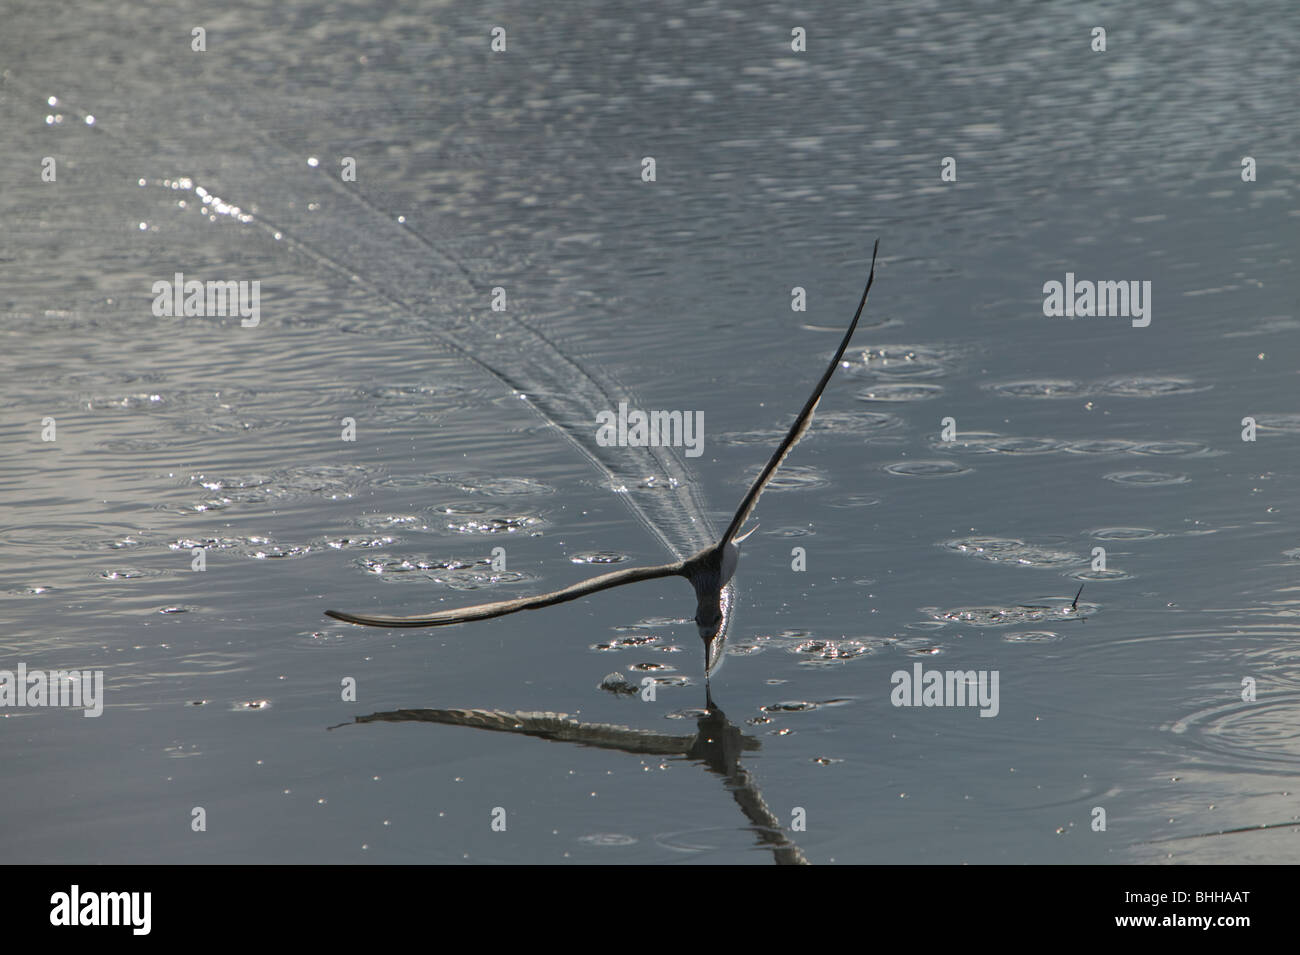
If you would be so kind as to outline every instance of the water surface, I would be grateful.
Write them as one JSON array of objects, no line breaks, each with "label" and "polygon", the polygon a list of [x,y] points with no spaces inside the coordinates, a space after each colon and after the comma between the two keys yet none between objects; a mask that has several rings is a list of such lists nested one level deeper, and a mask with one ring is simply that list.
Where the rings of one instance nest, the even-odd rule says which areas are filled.
[{"label": "water surface", "polygon": [[[1300,821],[1299,391],[1297,387],[1295,10],[1283,3],[1121,8],[1008,4],[973,13],[920,4],[557,6],[415,3],[387,13],[361,4],[179,5],[146,14],[122,2],[64,19],[11,3],[0,43],[2,404],[2,666],[102,668],[108,696],[101,719],[49,708],[2,711],[0,829],[11,860],[33,862],[792,862],[753,821],[760,800],[809,862],[1283,862],[1297,859],[1297,828],[1185,840],[1207,832]],[[867,314],[814,426],[756,512],[762,529],[744,545],[728,660],[710,686],[736,763],[692,747],[706,695],[689,587],[655,581],[540,612],[446,630],[382,631],[326,620],[326,607],[406,613],[559,587],[619,564],[658,563],[722,525],[802,402],[856,303],[876,236],[883,256]],[[602,400],[704,413],[704,455],[580,454],[585,409]],[[153,317],[151,286],[174,276],[261,281],[262,320]],[[1044,317],[1042,285],[1066,277],[1151,281],[1153,321]],[[890,705],[891,673],[924,667],[1000,672],[1000,712]],[[623,749],[386,715],[402,709],[566,714],[575,723],[627,727]],[[611,672],[660,680],[654,702],[598,688]],[[492,26],[507,27],[507,53],[488,51]],[[808,52],[790,50],[791,27],[807,28]],[[189,50],[193,27],[207,27],[207,53]],[[1109,30],[1105,54],[1088,48],[1096,25]],[[40,182],[43,156],[57,159],[57,182]],[[957,182],[940,181],[942,157],[957,159]],[[807,289],[808,311],[791,311],[792,287]],[[1241,181],[1242,156],[1257,160],[1257,182]],[[657,181],[641,181],[642,157],[656,157]],[[340,181],[342,158],[356,159],[357,182]]]}]

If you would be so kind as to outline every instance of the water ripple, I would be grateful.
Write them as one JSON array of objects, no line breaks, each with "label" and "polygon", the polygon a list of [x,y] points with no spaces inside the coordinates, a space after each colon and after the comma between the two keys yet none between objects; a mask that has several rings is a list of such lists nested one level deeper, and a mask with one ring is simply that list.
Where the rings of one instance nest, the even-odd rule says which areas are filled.
[{"label": "water ripple", "polygon": [[163,576],[166,572],[162,570],[150,569],[144,569],[133,567],[121,567],[108,569],[93,573],[92,576],[102,579],[115,581],[141,579]]},{"label": "water ripple", "polygon": [[1168,537],[1169,535],[1152,529],[1137,527],[1107,527],[1093,530],[1089,532],[1093,537],[1100,540],[1129,541],[1150,540]]},{"label": "water ripple", "polygon": [[[765,493],[805,490],[814,490],[828,486],[830,481],[819,468],[808,465],[786,465],[776,472],[766,487]],[[745,472],[743,483],[750,484],[756,479],[761,471],[761,466],[753,466]]]},{"label": "water ripple", "polygon": [[985,388],[1005,397],[1039,399],[1073,399],[1089,397],[1115,397],[1148,398],[1187,394],[1208,390],[1212,385],[1198,383],[1190,379],[1156,376],[1133,376],[1089,382],[1055,379],[1036,379],[986,384]]},{"label": "water ripple", "polygon": [[1288,692],[1276,694],[1263,694],[1254,702],[1237,701],[1201,709],[1162,728],[1183,737],[1198,748],[1228,760],[1234,768],[1293,776],[1300,757],[1300,693]]},{"label": "water ripple", "polygon": [[1188,483],[1191,479],[1186,475],[1147,471],[1129,471],[1127,472],[1113,472],[1103,476],[1105,480],[1126,486],[1145,487],[1160,487]]},{"label": "water ripple", "polygon": [[1084,558],[1071,552],[1034,545],[1019,539],[1011,539],[980,537],[945,540],[939,546],[956,553],[994,562],[1041,568],[1064,567],[1086,562]]},{"label": "water ripple", "polygon": [[332,537],[318,538],[312,541],[312,546],[318,549],[343,550],[368,549],[390,546],[400,542],[399,538],[385,535],[381,536],[372,536],[363,535],[359,536]]},{"label": "water ripple", "polygon": [[956,435],[954,440],[948,441],[937,438],[931,439],[931,447],[936,450],[948,451],[961,451],[975,453],[1030,454],[1043,454],[1056,452],[1064,447],[1064,442],[1050,438],[1019,437],[1007,436],[989,432],[963,433]]},{"label": "water ripple", "polygon": [[588,552],[573,555],[568,559],[574,564],[610,564],[628,561],[627,555],[610,552]]},{"label": "water ripple", "polygon": [[[810,429],[811,434],[821,433],[867,435],[895,430],[901,427],[902,421],[898,416],[879,412],[861,411],[838,411],[815,415]],[[723,433],[711,439],[717,443],[732,446],[755,446],[771,448],[778,444],[788,431],[791,421],[781,428],[763,429],[741,432]]]},{"label": "water ripple", "polygon": [[186,483],[212,492],[214,496],[180,509],[184,512],[218,510],[234,504],[253,504],[279,502],[315,497],[335,500],[350,499],[360,487],[368,483],[376,469],[361,465],[315,465],[293,467],[266,474],[258,473],[230,476],[191,475]]},{"label": "water ripple", "polygon": [[1060,452],[1075,454],[1124,454],[1174,456],[1198,456],[1211,453],[1208,444],[1191,441],[1158,441],[1138,442],[1121,439],[1086,439],[1070,441],[1048,437],[1006,436],[991,432],[958,433],[954,440],[945,441],[937,437],[931,439],[930,446],[936,450],[985,454],[990,453],[1013,454],[1048,454]]},{"label": "water ripple", "polygon": [[853,377],[905,378],[909,379],[941,377],[947,375],[964,355],[962,351],[953,347],[922,345],[880,345],[859,349],[851,349],[841,363],[847,374]]},{"label": "water ripple", "polygon": [[882,471],[898,476],[919,477],[949,477],[968,472],[972,469],[950,461],[938,460],[920,461],[898,462],[883,466]]},{"label": "water ripple", "polygon": [[443,521],[443,526],[452,533],[475,535],[513,534],[539,527],[545,523],[542,518],[534,515],[502,512],[474,502],[458,502],[437,506],[432,511],[451,519]]},{"label": "water ripple", "polygon": [[943,387],[938,385],[917,383],[883,383],[858,391],[855,396],[859,400],[867,402],[905,402],[927,400],[935,398],[944,393]]},{"label": "water ripple", "polygon": [[1119,454],[1132,452],[1136,446],[1133,442],[1121,439],[1092,439],[1070,442],[1064,449],[1069,453],[1080,454]]},{"label": "water ripple", "polygon": [[[982,628],[988,628],[1058,621],[1079,621],[1100,611],[1100,605],[1081,602],[1074,609],[1072,597],[1055,597],[1042,604],[1033,605],[977,606],[945,609],[933,608],[919,608],[940,624],[959,624]],[[1044,639],[1034,640],[1020,639],[1012,642],[1044,642]]]},{"label": "water ripple", "polygon": [[637,838],[632,836],[618,833],[595,833],[579,837],[577,841],[589,845],[602,848],[633,846],[638,842]]},{"label": "water ripple", "polygon": [[381,554],[354,559],[353,564],[367,573],[380,576],[386,582],[419,580],[435,582],[456,590],[472,590],[503,584],[514,584],[534,579],[532,575],[516,571],[494,570],[490,559],[481,559],[433,558],[426,556],[391,556]]},{"label": "water ripple", "polygon": [[807,658],[803,661],[806,665],[837,664],[875,652],[876,648],[856,639],[812,639],[798,644],[790,649],[790,653]]},{"label": "water ripple", "polygon": [[532,478],[500,476],[479,473],[466,472],[427,475],[420,486],[451,486],[465,493],[483,495],[489,497],[506,497],[553,494],[554,488]]},{"label": "water ripple", "polygon": [[1018,631],[1004,634],[1002,640],[1008,643],[1049,643],[1056,642],[1062,639],[1061,635],[1052,631]]}]

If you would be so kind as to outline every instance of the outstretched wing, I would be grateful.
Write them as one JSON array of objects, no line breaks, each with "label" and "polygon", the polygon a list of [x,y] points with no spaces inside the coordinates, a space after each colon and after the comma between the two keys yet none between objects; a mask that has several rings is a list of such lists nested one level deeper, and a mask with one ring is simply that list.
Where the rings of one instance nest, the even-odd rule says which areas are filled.
[{"label": "outstretched wing", "polygon": [[359,614],[332,610],[325,611],[326,616],[356,624],[389,628],[442,626],[502,616],[524,610],[541,608],[576,599],[606,589],[640,581],[678,575],[683,572],[683,561],[662,565],[630,568],[594,577],[554,592],[460,608],[447,609],[420,616],[383,616]]},{"label": "outstretched wing", "polygon": [[730,542],[748,519],[765,487],[786,457],[807,431],[811,423],[818,403],[846,349],[859,321],[874,279],[874,268],[879,244],[877,240],[873,249],[873,258],[867,284],[851,323],[832,360],[790,429],[763,470],[746,495],[721,540],[721,545]]}]

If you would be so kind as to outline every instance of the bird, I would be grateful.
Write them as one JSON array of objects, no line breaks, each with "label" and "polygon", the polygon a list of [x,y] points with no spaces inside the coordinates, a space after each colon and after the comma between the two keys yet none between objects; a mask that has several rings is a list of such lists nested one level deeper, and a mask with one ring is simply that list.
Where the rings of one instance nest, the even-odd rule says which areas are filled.
[{"label": "bird", "polygon": [[719,633],[725,633],[730,614],[729,600],[724,598],[724,589],[734,575],[739,561],[739,547],[758,527],[740,533],[756,507],[759,498],[783,462],[809,428],[820,399],[850,343],[872,287],[879,244],[876,239],[867,282],[854,315],[836,351],[799,414],[740,503],[724,533],[717,542],[684,559],[657,565],[628,568],[592,577],[556,591],[460,608],[450,608],[414,616],[389,616],[325,610],[327,617],[358,625],[389,628],[417,628],[454,625],[552,606],[627,584],[675,576],[686,578],[694,588],[697,604],[695,622],[705,648],[705,673],[712,673],[720,657]]}]

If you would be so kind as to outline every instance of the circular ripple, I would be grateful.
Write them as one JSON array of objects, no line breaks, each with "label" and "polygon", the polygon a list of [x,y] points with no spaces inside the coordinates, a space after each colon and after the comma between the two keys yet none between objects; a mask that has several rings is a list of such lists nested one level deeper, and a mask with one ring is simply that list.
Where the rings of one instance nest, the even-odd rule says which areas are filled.
[{"label": "circular ripple", "polygon": [[1012,643],[1047,643],[1056,642],[1062,639],[1060,635],[1051,631],[1018,631],[1004,634],[1001,639],[1005,642]]},{"label": "circular ripple", "polygon": [[447,504],[434,508],[434,512],[450,518],[442,525],[449,531],[462,534],[510,534],[528,530],[542,525],[544,521],[539,517],[532,515],[503,513],[477,503],[467,502]]},{"label": "circular ripple", "polygon": [[250,545],[251,539],[247,537],[231,538],[181,538],[170,542],[166,545],[169,549],[191,551],[195,548],[218,550],[232,549]]},{"label": "circular ripple", "polygon": [[942,623],[953,623],[986,628],[1080,619],[1097,611],[1099,607],[1094,604],[1080,603],[1077,610],[1073,609],[1071,598],[1057,598],[1054,604],[971,607],[961,607],[942,610],[923,608],[933,619]]},{"label": "circular ripple", "polygon": [[1067,443],[1064,448],[1065,452],[1079,454],[1108,454],[1129,453],[1136,448],[1133,442],[1119,439],[1098,439],[1096,440],[1084,440]]},{"label": "circular ripple", "polygon": [[1027,454],[1043,454],[1055,452],[1065,447],[1064,443],[1056,439],[1048,438],[1006,436],[993,433],[964,433],[957,435],[954,441],[932,440],[931,446],[937,449],[978,453]]},{"label": "circular ripple", "polygon": [[853,350],[842,363],[846,373],[854,377],[921,378],[941,377],[949,373],[951,367],[962,355],[957,349],[925,345],[880,345]]},{"label": "circular ripple", "polygon": [[1013,454],[1038,454],[1051,453],[1064,448],[1064,443],[1055,439],[1043,437],[1006,437],[990,444],[990,449],[998,453]]},{"label": "circular ripple", "polygon": [[1198,384],[1190,380],[1181,378],[1136,376],[1106,380],[1097,384],[1095,391],[1098,395],[1121,397],[1137,397],[1144,398],[1193,393],[1206,390],[1212,386]]},{"label": "circular ripple", "polygon": [[1107,527],[1093,530],[1089,532],[1093,537],[1100,540],[1131,541],[1147,540],[1167,537],[1167,534],[1152,529],[1136,527]]},{"label": "circular ripple", "polygon": [[86,532],[94,532],[93,525],[53,523],[13,525],[0,529],[0,543],[11,546],[31,546],[48,547],[54,545],[65,547],[78,545],[86,550],[86,543],[100,540]]},{"label": "circular ripple", "polygon": [[1130,471],[1128,472],[1113,472],[1103,476],[1105,480],[1126,486],[1143,487],[1160,487],[1188,483],[1191,479],[1186,475],[1146,471]]},{"label": "circular ripple", "polygon": [[250,537],[246,544],[235,547],[235,551],[253,559],[291,559],[306,556],[312,549],[310,545],[282,545],[269,538],[259,537]]},{"label": "circular ripple", "polygon": [[1132,575],[1119,569],[1093,570],[1089,568],[1070,573],[1068,576],[1078,580],[1093,581],[1112,581],[1132,579]]},{"label": "circular ripple", "polygon": [[188,508],[197,511],[220,509],[233,504],[252,504],[293,500],[310,497],[322,497],[334,500],[351,498],[356,490],[368,481],[373,469],[359,465],[322,465],[289,468],[269,474],[254,474],[235,476],[192,475],[186,483],[204,488],[214,496]]},{"label": "circular ripple", "polygon": [[148,546],[156,546],[156,542],[143,534],[128,534],[114,539],[97,541],[90,545],[95,549],[116,550],[130,550]]},{"label": "circular ripple", "polygon": [[996,383],[985,387],[1007,397],[1039,399],[1055,399],[1082,398],[1091,396],[1148,398],[1191,393],[1207,390],[1211,385],[1202,385],[1188,379],[1154,376],[1133,376],[1089,383],[1064,379],[1043,379]]},{"label": "circular ripple", "polygon": [[1176,441],[1151,442],[1140,444],[1132,448],[1132,453],[1148,455],[1169,455],[1169,456],[1202,454],[1209,450],[1208,445],[1192,441]]},{"label": "circular ripple", "polygon": [[891,430],[901,426],[902,420],[895,415],[878,412],[860,411],[839,411],[816,414],[809,429],[813,432],[848,433],[853,434],[867,434]]},{"label": "circular ripple", "polygon": [[1067,380],[1058,380],[1042,379],[990,384],[985,387],[989,390],[1008,397],[1023,398],[1053,399],[1086,397],[1090,392],[1090,387],[1083,383]]},{"label": "circular ripple", "polygon": [[808,663],[819,662],[832,663],[845,661],[874,652],[874,648],[858,640],[844,639],[842,640],[813,640],[805,641],[790,649],[791,653],[804,657]]},{"label": "circular ripple", "polygon": [[1007,539],[974,537],[944,541],[940,546],[957,553],[986,560],[1023,566],[1048,568],[1070,566],[1082,562],[1083,558],[1070,552],[1033,545],[1019,539]]},{"label": "circular ripple", "polygon": [[467,393],[468,389],[464,387],[445,384],[384,384],[358,389],[352,393],[355,397],[382,400],[404,401],[410,399],[422,401],[431,397],[442,397]]},{"label": "circular ripple", "polygon": [[386,582],[419,580],[435,582],[456,590],[473,590],[496,585],[518,583],[534,579],[531,575],[516,571],[495,571],[488,560],[435,559],[419,556],[396,557],[385,555],[376,555],[372,557],[360,557],[353,564],[368,573],[379,576]]},{"label": "circular ripple", "polygon": [[[826,502],[829,506],[839,508],[857,508],[873,506],[880,503],[880,499],[868,495],[858,494],[837,497]],[[787,533],[782,536],[797,536]],[[805,531],[810,534],[815,532]]]},{"label": "circular ripple", "polygon": [[1187,738],[1199,747],[1231,760],[1237,767],[1293,775],[1300,756],[1300,693],[1265,695],[1253,702],[1235,702],[1201,710],[1166,727],[1168,731]]},{"label": "circular ripple", "polygon": [[[901,427],[902,421],[897,416],[880,412],[858,411],[838,411],[815,415],[809,430],[814,433],[869,434],[881,433]],[[779,443],[788,432],[792,419],[779,429],[758,430],[720,434],[710,439],[721,444],[733,446],[754,446],[771,447]]]},{"label": "circular ripple", "polygon": [[384,547],[399,543],[400,538],[384,535],[379,536],[359,535],[354,536],[319,538],[312,541],[310,545],[318,549],[343,550],[370,549]]},{"label": "circular ripple", "polygon": [[219,433],[240,433],[258,430],[271,430],[281,428],[290,423],[289,420],[244,416],[224,420],[211,418],[187,418],[182,423],[182,430],[189,431],[196,430]]},{"label": "circular ripple", "polygon": [[377,574],[392,573],[418,573],[468,569],[480,564],[487,565],[487,561],[448,559],[438,560],[426,557],[396,557],[385,555],[378,555],[374,557],[363,557],[354,561],[355,565],[371,573]]},{"label": "circular ripple", "polygon": [[[81,551],[127,551],[158,546],[159,542],[150,532],[139,529],[131,529],[126,525],[100,525],[97,535],[85,533],[96,529],[89,525],[51,523],[47,524],[10,526],[0,531],[0,543],[9,546],[34,546]],[[111,531],[115,536],[108,538],[100,537],[104,531]]]},{"label": "circular ripple", "polygon": [[943,386],[918,383],[904,383],[890,384],[886,383],[873,386],[862,390],[856,393],[857,400],[868,402],[906,402],[933,399],[944,393]]},{"label": "circular ripple", "polygon": [[1012,607],[961,607],[935,612],[931,614],[936,620],[946,623],[955,623],[968,625],[980,628],[997,627],[1042,622],[1050,617],[1050,608],[1038,607],[1010,606]]},{"label": "circular ripple", "polygon": [[577,841],[589,845],[600,847],[620,847],[633,845],[638,842],[637,838],[629,835],[614,833],[597,833],[579,837]]},{"label": "circular ripple", "polygon": [[548,485],[530,478],[520,477],[506,477],[477,473],[448,473],[431,475],[425,479],[424,484],[435,486],[452,486],[465,493],[480,494],[490,497],[508,497],[552,494],[555,490]]},{"label": "circular ripple", "polygon": [[161,570],[149,569],[143,569],[132,567],[123,567],[108,569],[93,573],[91,576],[106,580],[118,581],[150,578],[163,576],[166,572]]},{"label": "circular ripple", "polygon": [[361,516],[350,523],[367,530],[399,530],[418,531],[429,530],[427,523],[421,516],[406,514],[377,514]]},{"label": "circular ripple", "polygon": [[572,563],[579,564],[609,564],[623,562],[629,558],[625,555],[611,552],[590,552],[573,555],[569,558]]},{"label": "circular ripple", "polygon": [[883,470],[888,473],[899,476],[930,477],[950,477],[970,471],[971,469],[953,462],[940,460],[923,461],[899,462],[884,466]]},{"label": "circular ripple", "polygon": [[[813,490],[828,486],[831,482],[818,468],[807,465],[790,465],[777,471],[765,488],[765,493],[801,490]],[[761,467],[754,467],[747,470],[744,483],[748,484],[755,480],[761,471]]]}]

